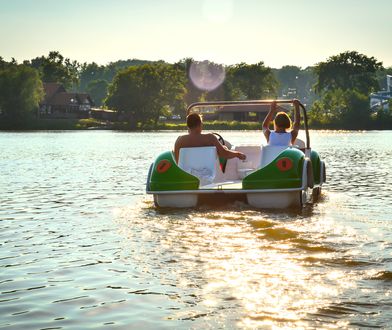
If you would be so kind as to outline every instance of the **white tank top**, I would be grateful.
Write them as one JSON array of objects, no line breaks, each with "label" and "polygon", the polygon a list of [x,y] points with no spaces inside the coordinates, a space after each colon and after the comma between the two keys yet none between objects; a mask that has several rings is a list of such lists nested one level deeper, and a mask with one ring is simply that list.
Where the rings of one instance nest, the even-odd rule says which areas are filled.
[{"label": "white tank top", "polygon": [[281,146],[287,146],[291,145],[291,140],[292,136],[291,132],[288,132],[278,133],[274,131],[271,131],[270,133],[268,145]]}]

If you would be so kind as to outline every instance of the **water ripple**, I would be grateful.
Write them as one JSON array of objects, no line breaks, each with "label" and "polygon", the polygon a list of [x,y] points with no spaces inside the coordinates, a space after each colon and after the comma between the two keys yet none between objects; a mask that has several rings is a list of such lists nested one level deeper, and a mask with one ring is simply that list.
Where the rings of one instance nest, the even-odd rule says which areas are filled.
[{"label": "water ripple", "polygon": [[[143,195],[148,166],[160,151],[171,149],[178,133],[54,132],[33,133],[0,133],[2,152],[0,163],[0,312],[1,316],[0,327],[10,329],[58,329],[111,328],[115,329],[212,328],[389,328],[391,317],[391,299],[392,233],[390,225],[392,210],[392,179],[389,173],[392,166],[391,132],[312,132],[312,142],[327,163],[328,180],[319,204],[299,210],[277,211],[259,211],[239,202],[214,208],[204,205],[192,210],[156,210],[150,198]],[[260,132],[225,132],[225,136],[237,144],[259,139]]]}]

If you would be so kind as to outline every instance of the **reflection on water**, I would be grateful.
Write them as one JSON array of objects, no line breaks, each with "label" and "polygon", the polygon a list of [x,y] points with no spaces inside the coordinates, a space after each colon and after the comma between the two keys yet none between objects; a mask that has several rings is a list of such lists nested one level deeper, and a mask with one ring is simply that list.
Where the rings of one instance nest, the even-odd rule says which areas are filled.
[{"label": "reflection on water", "polygon": [[[149,164],[160,151],[171,149],[176,133],[142,133],[82,132],[58,133],[1,133],[0,140],[3,150],[0,160],[0,217],[1,221],[0,280],[0,327],[10,329],[151,328],[328,328],[389,327],[391,317],[392,232],[390,228],[392,179],[388,176],[392,163],[391,132],[352,133],[340,132],[313,132],[312,143],[326,161],[328,168],[328,181],[320,203],[303,209],[278,212],[255,210],[240,202],[215,208],[204,206],[190,210],[155,210],[150,196],[144,196],[144,184]],[[225,132],[225,137],[237,144],[257,141],[261,134],[257,132]]]}]

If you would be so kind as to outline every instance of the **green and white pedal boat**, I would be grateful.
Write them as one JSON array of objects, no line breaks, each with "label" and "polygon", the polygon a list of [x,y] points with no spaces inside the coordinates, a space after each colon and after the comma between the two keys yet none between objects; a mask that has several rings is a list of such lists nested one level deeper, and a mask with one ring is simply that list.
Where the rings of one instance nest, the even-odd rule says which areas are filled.
[{"label": "green and white pedal boat", "polygon": [[[215,147],[180,148],[179,161],[177,165],[172,151],[167,151],[160,154],[150,168],[147,179],[146,192],[153,195],[155,205],[159,207],[172,207],[176,208],[195,207],[200,201],[229,200],[237,199],[246,201],[250,205],[256,208],[279,208],[302,207],[305,203],[317,201],[320,195],[322,186],[326,179],[325,165],[316,151],[310,148],[310,142],[306,111],[305,107],[300,104],[306,137],[306,142],[297,139],[294,146],[289,147],[252,144],[233,146],[218,134],[220,142],[230,148],[244,153],[248,158],[244,161],[235,158],[227,160],[219,159]],[[231,109],[237,112],[245,112],[251,109],[252,113],[267,112],[272,100],[262,100],[258,101],[239,101],[201,102],[190,105],[187,110],[187,114],[194,112],[204,113],[206,117]],[[282,107],[292,104],[292,100],[276,100],[277,104]]]}]

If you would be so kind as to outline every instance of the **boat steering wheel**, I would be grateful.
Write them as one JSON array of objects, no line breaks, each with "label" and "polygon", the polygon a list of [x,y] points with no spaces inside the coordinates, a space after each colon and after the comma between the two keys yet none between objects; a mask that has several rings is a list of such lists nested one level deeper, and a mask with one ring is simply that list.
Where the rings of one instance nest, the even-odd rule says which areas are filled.
[{"label": "boat steering wheel", "polygon": [[219,142],[224,146],[225,146],[225,141],[221,135],[215,132],[211,133],[215,135],[216,135],[218,139]]}]

